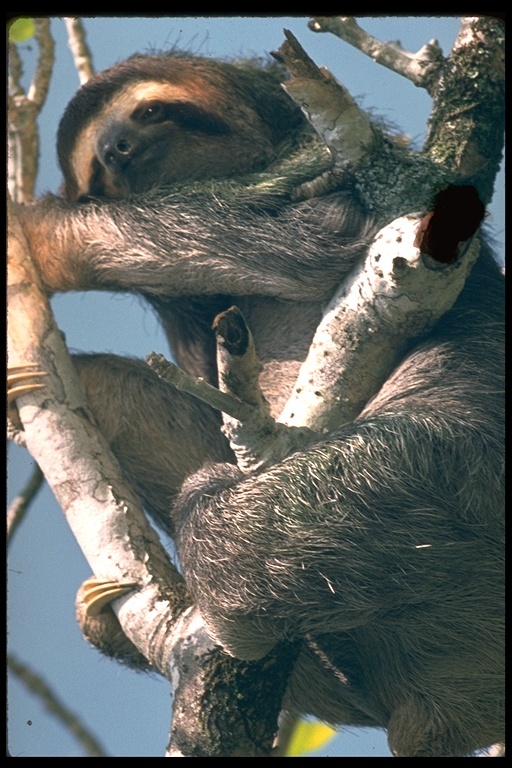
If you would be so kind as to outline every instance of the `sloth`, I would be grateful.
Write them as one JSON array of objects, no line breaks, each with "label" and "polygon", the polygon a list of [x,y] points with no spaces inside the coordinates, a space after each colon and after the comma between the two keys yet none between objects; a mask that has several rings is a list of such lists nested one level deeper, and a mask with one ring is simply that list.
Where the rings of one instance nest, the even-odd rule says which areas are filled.
[{"label": "sloth", "polygon": [[[221,432],[219,416],[206,405],[163,384],[143,362],[106,355],[76,356],[91,410],[149,513],[173,536],[187,584],[214,639],[236,658],[259,659],[278,642],[306,639],[287,689],[285,707],[333,723],[387,728],[391,750],[401,756],[458,756],[503,740],[503,278],[486,244],[457,302],[426,337],[417,341],[357,418],[271,468],[254,475],[242,475]],[[244,312],[262,364],[261,387],[276,417],[287,400],[326,304],[345,275],[362,259],[377,227],[348,181],[330,193],[297,200],[290,190],[254,199],[242,193],[250,179],[274,175],[286,164],[295,169],[294,186],[325,171],[326,157],[301,113],[279,86],[283,74],[277,65],[223,63],[183,54],[136,56],[96,76],[80,89],[67,108],[58,130],[58,155],[64,178],[63,193],[17,209],[47,292],[95,289],[138,292],[152,304],[163,322],[175,361],[190,373],[217,382],[212,321],[218,313],[235,304]]]}]

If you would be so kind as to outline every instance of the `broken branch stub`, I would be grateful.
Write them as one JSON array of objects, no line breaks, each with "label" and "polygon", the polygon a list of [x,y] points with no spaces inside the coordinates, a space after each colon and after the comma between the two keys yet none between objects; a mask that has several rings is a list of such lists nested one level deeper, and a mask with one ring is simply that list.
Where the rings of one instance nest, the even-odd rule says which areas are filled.
[{"label": "broken branch stub", "polygon": [[424,220],[420,214],[412,214],[397,219],[378,233],[365,261],[344,282],[328,306],[315,335],[308,356],[302,366],[292,394],[278,420],[292,426],[304,426],[328,432],[355,418],[372,396],[376,394],[397,363],[401,360],[411,342],[426,333],[455,302],[478,255],[479,249],[478,237],[459,247],[457,259],[452,263],[445,263],[420,251],[415,245],[419,226]]}]

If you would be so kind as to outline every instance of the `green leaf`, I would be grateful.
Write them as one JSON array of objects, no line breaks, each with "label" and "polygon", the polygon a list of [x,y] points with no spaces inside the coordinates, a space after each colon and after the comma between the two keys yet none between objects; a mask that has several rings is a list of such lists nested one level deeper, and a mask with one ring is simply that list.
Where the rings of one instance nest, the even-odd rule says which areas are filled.
[{"label": "green leaf", "polygon": [[305,753],[320,749],[324,746],[336,735],[337,731],[331,727],[322,723],[303,720],[299,720],[293,732],[286,752],[286,756],[299,756]]},{"label": "green leaf", "polygon": [[23,42],[33,36],[35,32],[35,26],[32,18],[24,17],[16,18],[10,25],[9,30],[9,38],[10,42],[15,43]]}]

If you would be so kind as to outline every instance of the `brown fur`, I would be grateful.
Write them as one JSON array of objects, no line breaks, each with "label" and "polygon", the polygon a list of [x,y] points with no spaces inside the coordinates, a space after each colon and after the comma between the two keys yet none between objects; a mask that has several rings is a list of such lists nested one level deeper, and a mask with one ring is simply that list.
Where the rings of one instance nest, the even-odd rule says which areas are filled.
[{"label": "brown fur", "polygon": [[[485,248],[458,302],[429,337],[411,349],[398,368],[357,419],[323,441],[255,477],[242,478],[218,429],[219,419],[204,406],[165,387],[139,363],[102,356],[77,360],[93,409],[131,481],[137,486],[152,514],[175,535],[184,572],[212,634],[235,656],[258,659],[280,639],[309,638],[289,685],[287,706],[332,722],[387,727],[393,751],[404,756],[456,756],[503,739],[503,398],[503,280]],[[350,189],[297,204],[285,196],[267,206],[237,195],[237,180],[186,186],[174,184],[190,176],[201,179],[258,171],[265,164],[300,146],[301,119],[284,99],[273,72],[178,57],[139,57],[105,72],[81,90],[69,107],[59,130],[59,154],[65,177],[67,201],[49,197],[21,213],[29,242],[48,290],[103,289],[143,292],[160,313],[179,363],[192,372],[216,380],[210,322],[220,309],[238,303],[246,316],[264,364],[262,382],[275,414],[287,397],[328,297],[362,255],[373,225]],[[168,132],[170,139],[161,155],[163,173],[156,172],[150,155],[147,175],[122,164],[139,138],[143,148]],[[176,121],[176,104],[146,133],[131,117],[150,93],[150,103],[180,100],[189,105]],[[106,147],[122,157],[102,155]],[[144,168],[144,148],[136,159]]]}]

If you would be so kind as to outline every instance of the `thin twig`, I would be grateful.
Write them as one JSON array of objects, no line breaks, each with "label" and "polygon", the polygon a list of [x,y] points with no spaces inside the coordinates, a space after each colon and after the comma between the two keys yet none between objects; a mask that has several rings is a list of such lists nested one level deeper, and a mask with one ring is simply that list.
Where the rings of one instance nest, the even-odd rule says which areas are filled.
[{"label": "thin twig", "polygon": [[441,49],[435,38],[425,45],[415,54],[403,50],[397,42],[384,43],[371,36],[361,28],[353,17],[314,17],[308,25],[311,30],[317,32],[328,32],[332,33],[384,66],[412,81],[417,86],[427,88],[443,59]]},{"label": "thin twig", "polygon": [[31,502],[35,497],[43,484],[44,476],[39,466],[36,464],[32,473],[25,487],[17,497],[12,502],[8,509],[7,516],[7,537],[9,542],[23,519],[28,509]]},{"label": "thin twig", "polygon": [[179,390],[194,396],[218,410],[242,421],[249,419],[254,411],[253,407],[211,385],[203,379],[194,377],[187,373],[171,362],[165,359],[163,355],[152,352],[146,358],[146,362],[162,380],[173,385]]},{"label": "thin twig", "polygon": [[77,715],[70,711],[66,705],[62,702],[44,680],[37,674],[28,668],[26,664],[19,661],[10,653],[8,659],[8,667],[28,689],[32,693],[37,696],[44,705],[75,737],[84,748],[88,756],[95,757],[109,757],[99,742],[90,732],[81,721]]}]

